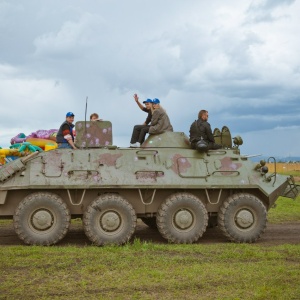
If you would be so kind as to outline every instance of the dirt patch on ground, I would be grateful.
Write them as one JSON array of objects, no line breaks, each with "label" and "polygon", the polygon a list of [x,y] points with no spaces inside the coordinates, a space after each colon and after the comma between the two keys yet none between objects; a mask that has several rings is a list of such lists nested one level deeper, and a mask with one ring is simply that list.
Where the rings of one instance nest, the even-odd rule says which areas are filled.
[{"label": "dirt patch on ground", "polygon": [[[287,244],[300,244],[300,223],[285,223],[283,224],[268,224],[265,232],[262,236],[255,244],[269,246]],[[81,223],[72,223],[69,231],[65,238],[58,244],[59,246],[72,245],[83,246],[92,244],[85,235]],[[137,238],[143,241],[157,243],[168,243],[159,233],[156,229],[152,229],[147,226],[140,220],[138,220],[136,231],[132,239]],[[14,230],[12,222],[7,223],[9,224],[1,224],[0,231],[0,246],[17,245],[23,245],[23,242],[19,239]],[[226,243],[227,241],[221,231],[216,227],[214,228],[208,228],[203,237],[199,239],[198,244]]]}]

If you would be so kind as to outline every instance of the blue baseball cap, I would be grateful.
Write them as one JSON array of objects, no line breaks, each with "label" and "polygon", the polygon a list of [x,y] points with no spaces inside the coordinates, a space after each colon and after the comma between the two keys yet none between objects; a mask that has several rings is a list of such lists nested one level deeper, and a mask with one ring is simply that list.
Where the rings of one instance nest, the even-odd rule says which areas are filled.
[{"label": "blue baseball cap", "polygon": [[152,101],[153,104],[159,104],[160,102],[161,101],[157,98],[154,98]]},{"label": "blue baseball cap", "polygon": [[74,117],[75,116],[72,112],[68,112],[66,115],[66,117]]},{"label": "blue baseball cap", "polygon": [[143,100],[143,103],[152,103],[152,100],[148,98],[148,100],[147,98],[144,102]]}]

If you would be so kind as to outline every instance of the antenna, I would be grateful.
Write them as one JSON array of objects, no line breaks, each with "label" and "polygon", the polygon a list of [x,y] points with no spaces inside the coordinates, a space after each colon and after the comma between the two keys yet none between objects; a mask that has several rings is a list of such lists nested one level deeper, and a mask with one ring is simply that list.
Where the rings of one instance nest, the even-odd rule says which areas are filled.
[{"label": "antenna", "polygon": [[88,97],[87,95],[86,99],[86,103],[85,112],[85,123],[86,121],[87,109]]},{"label": "antenna", "polygon": [[85,134],[84,132],[85,136],[85,148],[87,148],[87,144],[86,135],[87,137],[86,132],[86,121],[87,109],[88,97],[87,95],[86,100],[85,115]]}]

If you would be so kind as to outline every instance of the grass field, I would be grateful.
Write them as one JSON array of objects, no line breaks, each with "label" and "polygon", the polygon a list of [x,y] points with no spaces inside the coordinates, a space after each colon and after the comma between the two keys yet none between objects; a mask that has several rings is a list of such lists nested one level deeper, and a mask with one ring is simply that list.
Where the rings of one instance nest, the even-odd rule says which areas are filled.
[{"label": "grass field", "polygon": [[276,203],[275,207],[271,208],[268,213],[268,222],[271,223],[276,223],[295,222],[299,222],[300,224],[300,198],[298,195],[298,198],[294,201],[288,198],[286,198],[280,197],[276,202]]},{"label": "grass field", "polygon": [[[0,299],[182,299],[300,299],[300,245],[285,245],[269,247],[256,244],[238,244],[230,243],[182,245],[146,243],[136,239],[132,244],[127,244],[121,247],[65,246],[40,247],[36,246],[0,246]],[[268,221],[272,223],[300,222],[300,196],[295,201],[285,198],[280,198],[277,202],[277,206],[269,211]],[[7,221],[1,221],[0,225],[4,226]]]},{"label": "grass field", "polygon": [[5,247],[1,257],[1,299],[138,299],[299,299],[300,291],[299,279],[300,259],[300,245],[279,246],[272,248],[241,244],[197,245],[157,245],[150,243],[140,243],[137,239],[134,244],[121,247],[91,247],[79,248],[72,246],[62,247]]}]

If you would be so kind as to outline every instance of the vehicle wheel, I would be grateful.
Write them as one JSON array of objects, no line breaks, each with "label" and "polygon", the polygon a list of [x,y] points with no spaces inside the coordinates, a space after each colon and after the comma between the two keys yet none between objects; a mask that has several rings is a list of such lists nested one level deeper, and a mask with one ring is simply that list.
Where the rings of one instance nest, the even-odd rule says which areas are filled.
[{"label": "vehicle wheel", "polygon": [[35,245],[51,245],[55,244],[65,236],[68,231],[70,223],[70,213],[66,205],[58,195],[52,193],[42,192],[38,192],[26,196],[23,201],[21,201],[16,210],[14,216],[14,227],[16,232],[20,239],[24,241],[26,244]]},{"label": "vehicle wheel", "polygon": [[202,236],[206,229],[208,222],[208,216],[206,208],[199,198],[189,193],[177,193],[170,196],[163,202],[158,210],[157,217],[157,227],[162,236],[170,242],[179,243],[192,243],[197,241]]},{"label": "vehicle wheel", "polygon": [[137,218],[134,209],[130,203],[118,194],[105,194],[100,196],[89,205],[83,216],[83,225],[85,233],[92,242],[97,245],[115,244],[118,245],[126,243],[131,237],[135,231]]},{"label": "vehicle wheel", "polygon": [[145,218],[147,217],[142,217],[141,219],[145,225],[146,224],[149,227],[153,229],[157,229],[156,218],[157,217],[151,217]]},{"label": "vehicle wheel", "polygon": [[253,195],[244,193],[239,193],[228,197],[222,205],[218,214],[218,226],[229,240],[236,242],[243,243],[251,243],[256,241],[261,235],[265,231],[267,219],[267,214],[266,209],[263,203],[258,198]]}]

